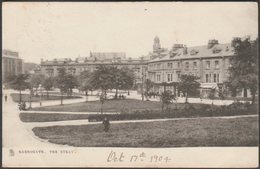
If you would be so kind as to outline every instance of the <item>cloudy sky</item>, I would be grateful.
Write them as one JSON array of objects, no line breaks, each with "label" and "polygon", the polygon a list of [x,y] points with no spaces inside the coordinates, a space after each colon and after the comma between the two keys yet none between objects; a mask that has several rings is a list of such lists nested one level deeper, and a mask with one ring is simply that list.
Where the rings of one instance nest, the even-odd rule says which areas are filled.
[{"label": "cloudy sky", "polygon": [[162,47],[171,48],[174,43],[183,43],[189,46],[202,45],[206,45],[208,40],[215,38],[221,43],[229,43],[233,37],[249,35],[258,36],[258,19],[257,4],[253,2],[221,2],[204,3],[192,2],[164,2],[160,3],[142,2],[123,2],[119,3],[85,2],[54,2],[50,3],[44,2],[39,3],[35,2],[20,3],[14,2],[3,2],[3,22],[2,26],[3,36],[3,48],[18,51],[25,62],[29,62],[40,63],[41,58],[47,59],[60,58],[75,58],[79,56],[88,56],[90,51],[97,52],[126,52],[127,57],[138,57],[146,54],[152,50],[153,39],[157,35],[160,39]]}]

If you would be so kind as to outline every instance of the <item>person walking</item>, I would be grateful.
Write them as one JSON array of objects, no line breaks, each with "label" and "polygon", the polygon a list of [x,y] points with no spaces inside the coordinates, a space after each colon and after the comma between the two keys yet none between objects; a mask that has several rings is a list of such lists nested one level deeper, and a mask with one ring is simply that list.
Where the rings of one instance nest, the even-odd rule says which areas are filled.
[{"label": "person walking", "polygon": [[103,121],[104,129],[105,132],[108,132],[110,127],[110,123],[107,117],[105,117]]},{"label": "person walking", "polygon": [[7,102],[7,95],[5,93],[5,102]]}]

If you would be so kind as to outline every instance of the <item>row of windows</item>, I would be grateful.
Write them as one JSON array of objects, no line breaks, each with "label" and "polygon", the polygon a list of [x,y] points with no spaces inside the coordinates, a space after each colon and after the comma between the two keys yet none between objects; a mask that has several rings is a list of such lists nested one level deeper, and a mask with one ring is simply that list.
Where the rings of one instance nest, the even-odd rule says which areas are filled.
[{"label": "row of windows", "polygon": [[[220,81],[219,73],[211,73],[209,74],[205,74],[205,82],[208,83],[219,83]],[[173,74],[171,73],[167,73],[167,82],[172,82],[173,80]],[[156,74],[155,78],[157,79],[154,79],[158,82],[161,82],[162,78],[161,80],[161,74]],[[181,75],[180,71],[176,71],[177,77],[179,79]],[[196,73],[194,74],[195,73],[191,73],[195,76],[199,76]]]},{"label": "row of windows", "polygon": [[[149,68],[152,69],[156,68],[157,69],[161,69],[163,64],[159,63],[155,64],[153,64],[149,65]],[[220,68],[219,63],[219,61],[217,60],[215,61],[214,62],[214,67],[215,69],[219,69]],[[206,61],[206,65],[205,67],[206,69],[210,69],[211,67],[211,61]],[[192,66],[194,67],[191,67],[195,70],[199,68],[198,67],[197,61],[194,61]],[[174,63],[170,62],[168,63],[167,64],[167,69],[171,69],[173,68],[173,64]],[[190,63],[191,62],[187,61],[185,63],[185,69],[189,69],[190,67]],[[177,62],[177,68],[180,68],[180,62]]]},{"label": "row of windows", "polygon": [[[163,64],[161,63],[158,63],[154,64],[150,64],[149,67],[150,70],[155,69],[163,69]],[[174,67],[173,62],[169,62],[168,64],[167,62],[167,69],[172,69]],[[177,66],[176,64],[177,68],[180,68],[180,62],[177,62]]]},{"label": "row of windows", "polygon": [[208,83],[213,83],[211,82],[215,83],[219,83],[219,74],[218,73],[214,73],[213,76],[213,80],[212,78],[212,74],[205,74],[205,82]]}]

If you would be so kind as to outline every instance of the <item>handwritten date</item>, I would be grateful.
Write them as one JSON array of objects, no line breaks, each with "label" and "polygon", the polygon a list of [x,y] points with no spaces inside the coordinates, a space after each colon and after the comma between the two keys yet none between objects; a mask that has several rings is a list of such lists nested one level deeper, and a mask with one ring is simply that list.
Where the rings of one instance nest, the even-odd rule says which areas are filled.
[{"label": "handwritten date", "polygon": [[143,152],[139,154],[134,154],[128,155],[123,152],[118,153],[113,151],[112,150],[108,156],[107,161],[108,162],[142,162],[159,163],[167,163],[171,160],[168,156],[158,155],[145,155],[147,154]]}]

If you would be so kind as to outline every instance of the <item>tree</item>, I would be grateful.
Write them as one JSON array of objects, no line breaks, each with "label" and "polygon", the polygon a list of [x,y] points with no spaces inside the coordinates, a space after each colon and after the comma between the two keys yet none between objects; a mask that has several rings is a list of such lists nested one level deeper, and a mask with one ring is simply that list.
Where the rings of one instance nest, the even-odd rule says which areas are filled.
[{"label": "tree", "polygon": [[258,37],[256,40],[252,41],[251,42],[250,37],[248,37],[244,39],[238,38],[234,38],[231,43],[234,50],[236,56],[233,57],[231,61],[231,66],[229,70],[230,75],[228,81],[230,90],[236,91],[238,89],[249,89],[252,95],[252,104],[254,104],[258,85],[258,53]]},{"label": "tree", "polygon": [[199,92],[198,90],[200,86],[200,83],[196,81],[199,79],[199,78],[193,75],[187,75],[183,74],[185,75],[181,75],[179,85],[178,83],[178,88],[185,96],[186,97],[185,102],[188,103],[188,97],[191,95],[197,94]]},{"label": "tree", "polygon": [[23,102],[22,101],[22,94],[21,92],[26,89],[29,89],[30,87],[30,83],[28,82],[29,76],[28,74],[20,74],[16,76],[13,76],[12,81],[9,82],[11,88],[15,90],[18,90],[19,92],[19,103]]},{"label": "tree", "polygon": [[125,67],[124,67],[120,69],[116,67],[112,67],[110,72],[112,76],[112,88],[116,89],[115,98],[117,99],[118,94],[118,90],[124,90],[131,89],[133,87],[134,81],[134,74],[129,68]]},{"label": "tree", "polygon": [[162,92],[161,96],[162,108],[162,112],[164,112],[164,108],[166,104],[166,110],[168,110],[168,107],[170,103],[172,103],[173,100],[176,100],[176,96],[174,95],[169,91],[164,91],[166,92]]},{"label": "tree", "polygon": [[31,87],[33,88],[31,89],[36,88],[36,96],[38,96],[38,88],[40,84],[42,84],[45,77],[43,74],[32,74],[31,76],[30,74],[30,79],[29,79]]},{"label": "tree", "polygon": [[146,79],[145,82],[145,95],[147,101],[148,99],[149,93],[154,84],[150,79]]},{"label": "tree", "polygon": [[106,94],[106,91],[113,88],[113,74],[111,72],[111,67],[109,66],[104,66],[102,65],[98,67],[97,68],[93,73],[90,79],[90,83],[94,90],[95,89],[100,89],[102,93]]},{"label": "tree", "polygon": [[78,86],[78,82],[76,77],[71,74],[66,74],[64,78],[64,81],[65,87],[67,90],[67,95],[70,96],[72,95],[72,89]]},{"label": "tree", "polygon": [[49,98],[49,92],[54,85],[54,78],[52,77],[45,77],[43,81],[43,86],[47,92],[47,98]]},{"label": "tree", "polygon": [[113,69],[109,66],[104,66],[100,65],[102,66],[97,67],[97,69],[93,72],[89,82],[90,82],[90,84],[93,88],[94,89],[101,89],[100,102],[101,109],[101,113],[103,113],[103,105],[105,101],[106,97],[106,91],[113,88],[113,74],[111,74],[111,69]]},{"label": "tree", "polygon": [[90,82],[91,76],[91,72],[87,71],[83,71],[78,77],[78,81],[79,89],[82,91],[84,91],[86,96],[88,95],[88,90],[92,90],[93,87],[92,86]]},{"label": "tree", "polygon": [[67,76],[66,70],[65,68],[61,68],[57,71],[59,71],[58,74],[58,75],[55,79],[55,86],[60,89],[61,97],[61,105],[63,105],[63,92],[66,92],[67,91],[66,80],[66,74]]}]

